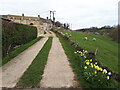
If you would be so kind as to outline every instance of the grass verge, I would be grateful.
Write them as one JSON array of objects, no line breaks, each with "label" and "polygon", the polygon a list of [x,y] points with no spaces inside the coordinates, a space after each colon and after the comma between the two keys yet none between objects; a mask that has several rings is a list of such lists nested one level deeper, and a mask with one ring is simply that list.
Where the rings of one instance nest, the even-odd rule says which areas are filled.
[{"label": "grass verge", "polygon": [[12,51],[9,55],[2,59],[2,65],[6,64],[8,62],[22,52],[34,44],[42,38],[43,37],[39,37],[26,44],[24,44],[24,45],[17,48]]},{"label": "grass verge", "polygon": [[39,83],[42,78],[42,75],[44,71],[44,68],[46,64],[48,56],[52,43],[52,37],[49,37],[49,38],[45,44],[36,57],[32,63],[24,74],[21,78],[17,84],[17,87],[25,88],[29,88],[27,87],[32,88],[38,87],[40,86],[36,84],[40,84]]},{"label": "grass verge", "polygon": [[[78,55],[73,52],[76,51],[69,43],[70,42],[68,42],[62,37],[57,34],[56,35],[59,39],[64,49],[66,54],[69,59],[70,62],[73,69],[73,70],[77,76],[77,78],[76,78],[79,83],[78,87],[85,88],[92,88],[95,86],[93,85],[92,84],[87,82],[84,77],[84,75],[82,69],[80,65],[81,65],[80,59]],[[117,88],[118,87],[118,83],[114,80],[113,81],[113,85],[110,86],[112,87],[107,87],[105,88],[109,88],[114,87],[112,88]]]}]

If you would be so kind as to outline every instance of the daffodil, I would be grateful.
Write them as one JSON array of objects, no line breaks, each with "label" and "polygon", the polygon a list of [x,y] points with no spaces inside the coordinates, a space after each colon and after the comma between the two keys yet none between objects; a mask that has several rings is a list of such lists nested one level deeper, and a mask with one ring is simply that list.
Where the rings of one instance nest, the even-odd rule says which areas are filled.
[{"label": "daffodil", "polygon": [[111,75],[111,72],[109,72],[108,75]]},{"label": "daffodil", "polygon": [[93,68],[93,65],[91,65],[91,68]]},{"label": "daffodil", "polygon": [[89,65],[89,62],[87,60],[86,64]]},{"label": "daffodil", "polygon": [[97,62],[94,63],[97,65]]},{"label": "daffodil", "polygon": [[91,68],[93,68],[93,64],[91,62]]},{"label": "daffodil", "polygon": [[106,72],[103,71],[102,73],[104,74]]},{"label": "daffodil", "polygon": [[99,72],[99,66],[95,66],[95,67]]},{"label": "daffodil", "polygon": [[86,56],[83,57],[86,58]]},{"label": "daffodil", "polygon": [[81,55],[82,56],[83,56],[82,52]]},{"label": "daffodil", "polygon": [[79,53],[82,53],[80,50]]},{"label": "daffodil", "polygon": [[78,52],[73,52],[76,54]]},{"label": "daffodil", "polygon": [[87,69],[87,66],[85,66],[84,69]]},{"label": "daffodil", "polygon": [[83,51],[84,53],[84,50]]},{"label": "daffodil", "polygon": [[84,52],[87,53],[87,51]]},{"label": "daffodil", "polygon": [[102,71],[102,68],[100,66],[99,70]]},{"label": "daffodil", "polygon": [[97,74],[97,71],[93,72],[96,74]]},{"label": "daffodil", "polygon": [[102,70],[105,72],[106,75],[107,71],[106,69]]},{"label": "daffodil", "polygon": [[78,50],[77,53],[79,52]]},{"label": "daffodil", "polygon": [[92,62],[92,59],[90,59],[90,62]]},{"label": "daffodil", "polygon": [[94,65],[92,63],[89,64]]},{"label": "daffodil", "polygon": [[107,76],[108,81],[109,80],[109,76]]}]

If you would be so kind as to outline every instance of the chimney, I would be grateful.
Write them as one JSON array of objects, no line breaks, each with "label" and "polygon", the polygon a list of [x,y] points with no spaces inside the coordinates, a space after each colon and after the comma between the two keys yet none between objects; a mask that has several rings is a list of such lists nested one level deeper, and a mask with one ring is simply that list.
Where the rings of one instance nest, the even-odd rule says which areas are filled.
[{"label": "chimney", "polygon": [[48,16],[47,19],[48,21]]},{"label": "chimney", "polygon": [[22,17],[24,17],[24,13],[22,13]]},{"label": "chimney", "polygon": [[40,15],[38,15],[38,18],[40,18]]}]

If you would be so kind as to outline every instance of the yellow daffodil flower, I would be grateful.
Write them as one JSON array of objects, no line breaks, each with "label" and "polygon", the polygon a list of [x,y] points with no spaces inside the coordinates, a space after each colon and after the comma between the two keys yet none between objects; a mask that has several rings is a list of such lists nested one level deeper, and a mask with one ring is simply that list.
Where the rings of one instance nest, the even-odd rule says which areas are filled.
[{"label": "yellow daffodil flower", "polygon": [[78,52],[73,52],[76,54]]},{"label": "yellow daffodil flower", "polygon": [[87,69],[87,66],[85,66],[84,69]]},{"label": "yellow daffodil flower", "polygon": [[103,71],[102,73],[104,74],[106,72]]},{"label": "yellow daffodil flower", "polygon": [[89,62],[87,60],[86,64],[89,65]]},{"label": "yellow daffodil flower", "polygon": [[97,74],[97,71],[93,72],[96,74]]},{"label": "yellow daffodil flower", "polygon": [[97,65],[97,62],[94,63]]},{"label": "yellow daffodil flower", "polygon": [[91,68],[93,68],[93,65],[91,65]]},{"label": "yellow daffodil flower", "polygon": [[100,70],[102,70],[101,66],[99,69]]},{"label": "yellow daffodil flower", "polygon": [[84,53],[84,50],[83,51]]},{"label": "yellow daffodil flower", "polygon": [[93,65],[92,62],[91,65]]},{"label": "yellow daffodil flower", "polygon": [[81,55],[82,56],[83,56],[82,52]]},{"label": "yellow daffodil flower", "polygon": [[87,51],[84,52],[87,53]]},{"label": "yellow daffodil flower", "polygon": [[92,59],[90,59],[90,62],[92,62]]},{"label": "yellow daffodil flower", "polygon": [[99,72],[99,66],[96,66],[96,68]]}]

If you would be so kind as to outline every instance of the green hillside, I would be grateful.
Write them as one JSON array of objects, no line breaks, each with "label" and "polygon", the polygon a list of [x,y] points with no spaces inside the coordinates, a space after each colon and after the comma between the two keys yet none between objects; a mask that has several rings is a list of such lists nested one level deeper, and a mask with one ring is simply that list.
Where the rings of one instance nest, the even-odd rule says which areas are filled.
[{"label": "green hillside", "polygon": [[[67,32],[67,33],[70,33],[72,36],[69,38],[71,39],[78,43],[80,47],[84,48],[85,49],[89,51],[87,52],[95,52],[96,48],[98,48],[98,52],[96,56],[96,59],[101,62],[102,65],[105,66],[106,66],[113,71],[117,73],[118,73],[118,43],[117,43],[114,41],[112,41],[112,38],[105,36],[90,34],[82,33],[74,32]],[[93,41],[93,38],[96,38],[96,41]],[[66,32],[66,31],[62,31],[60,32],[66,33]],[[83,38],[87,37],[88,39],[86,40]]]}]

